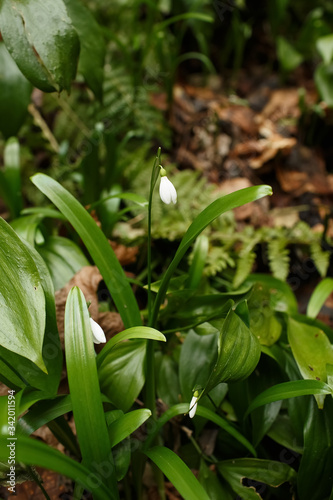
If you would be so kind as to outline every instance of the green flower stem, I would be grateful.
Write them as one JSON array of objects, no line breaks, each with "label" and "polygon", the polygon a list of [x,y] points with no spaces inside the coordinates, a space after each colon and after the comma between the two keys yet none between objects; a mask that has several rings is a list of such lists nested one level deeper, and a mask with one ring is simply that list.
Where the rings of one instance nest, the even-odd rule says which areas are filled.
[{"label": "green flower stem", "polygon": [[[154,163],[151,177],[149,198],[148,207],[148,235],[147,240],[148,248],[147,247],[148,274],[148,325],[150,325],[152,321],[152,300],[151,293],[152,271],[151,241],[152,205],[153,192],[158,178],[159,170],[158,166],[160,163],[161,148],[159,148]],[[150,340],[147,341],[146,362],[146,407],[150,409],[152,413],[152,417],[155,419],[156,415],[155,392],[154,354],[155,346],[154,341]]]}]

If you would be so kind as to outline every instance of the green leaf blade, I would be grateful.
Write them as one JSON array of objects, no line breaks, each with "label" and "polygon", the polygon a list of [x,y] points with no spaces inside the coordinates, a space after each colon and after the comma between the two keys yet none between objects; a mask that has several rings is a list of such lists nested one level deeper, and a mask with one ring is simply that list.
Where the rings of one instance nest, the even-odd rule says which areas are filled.
[{"label": "green leaf blade", "polygon": [[110,452],[110,446],[105,418],[99,386],[93,341],[89,315],[85,299],[79,287],[73,287],[69,293],[65,310],[65,349],[68,380],[77,434],[84,463],[91,468],[94,463],[107,463],[111,471],[106,480],[110,488],[110,498],[117,499],[113,458]]},{"label": "green leaf blade", "polygon": [[325,383],[314,380],[297,380],[278,384],[264,391],[255,398],[251,403],[246,412],[245,417],[255,409],[263,405],[277,401],[305,395],[322,395],[331,394],[332,392],[329,386]]},{"label": "green leaf blade", "polygon": [[47,372],[42,356],[42,349],[45,326],[45,298],[40,276],[35,263],[24,244],[8,224],[0,217],[0,305],[1,313],[0,336],[0,344],[5,348],[30,360],[38,366],[41,370]]},{"label": "green leaf blade", "polygon": [[59,92],[64,89],[70,91],[71,82],[74,78],[76,73],[76,67],[79,54],[79,40],[76,32],[73,27],[62,0],[32,0],[28,2],[21,0],[3,0],[0,7],[0,27],[3,39],[9,52],[19,68],[29,81],[35,86],[46,92],[57,90]]},{"label": "green leaf blade", "polygon": [[307,316],[314,318],[317,316],[320,311],[326,300],[333,291],[333,278],[325,278],[317,285],[310,298],[307,309]]},{"label": "green leaf blade", "polygon": [[125,274],[115,254],[103,233],[92,218],[79,202],[65,189],[58,183],[44,174],[36,174],[31,179],[34,184],[50,199],[69,221],[73,226],[84,242],[90,254],[101,273],[122,318],[126,328],[141,325],[142,322],[138,306]]},{"label": "green leaf blade", "polygon": [[178,456],[168,448],[157,446],[145,452],[145,453],[160,469],[165,474],[185,500],[210,500],[207,494],[192,472]]}]

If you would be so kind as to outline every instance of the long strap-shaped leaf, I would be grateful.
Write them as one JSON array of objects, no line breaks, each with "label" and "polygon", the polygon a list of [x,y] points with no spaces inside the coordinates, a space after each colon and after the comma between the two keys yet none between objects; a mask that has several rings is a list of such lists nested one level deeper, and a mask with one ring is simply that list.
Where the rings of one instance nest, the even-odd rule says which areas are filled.
[{"label": "long strap-shaped leaf", "polygon": [[219,216],[228,211],[245,204],[256,200],[268,195],[272,194],[271,186],[265,185],[246,188],[235,192],[220,198],[213,202],[197,216],[188,229],[183,238],[173,259],[164,276],[154,303],[151,322],[150,326],[155,327],[159,311],[160,305],[164,299],[168,286],[170,280],[174,272],[182,258],[193,242],[206,227]]},{"label": "long strap-shaped leaf", "polygon": [[305,395],[321,395],[332,394],[332,390],[326,383],[314,380],[296,380],[275,385],[259,394],[251,403],[246,412],[244,418],[255,409],[259,407],[273,402]]},{"label": "long strap-shaped leaf", "polygon": [[[46,469],[52,470],[72,479],[85,487],[87,490],[92,491],[96,500],[110,500],[110,493],[98,475],[91,470],[60,452],[43,443],[25,436],[19,436],[16,441],[11,441],[15,444],[15,453],[17,462],[21,462],[27,465],[33,465],[42,467]],[[12,442],[6,437],[0,436],[0,460],[7,464],[8,458],[8,445]]]},{"label": "long strap-shaped leaf", "polygon": [[109,499],[115,500],[119,498],[116,484],[115,469],[102,402],[99,384],[89,315],[84,295],[78,287],[73,287],[69,293],[65,310],[65,349],[68,380],[77,435],[84,464],[93,470],[94,467],[99,468],[108,467],[108,473],[105,480],[110,489]]},{"label": "long strap-shaped leaf", "polygon": [[186,464],[172,451],[165,447],[157,446],[144,453],[159,467],[159,468],[167,477],[172,483],[185,500],[210,500],[206,492]]},{"label": "long strap-shaped leaf", "polygon": [[49,198],[73,226],[82,239],[93,260],[99,269],[117,307],[126,328],[141,325],[142,321],[137,303],[125,274],[115,254],[103,233],[89,214],[79,202],[64,188],[56,181],[44,174],[36,174],[31,179],[34,184]]},{"label": "long strap-shaped leaf", "polygon": [[[208,409],[202,406],[197,406],[196,415],[207,419],[213,422],[223,429],[242,444],[255,456],[257,456],[255,449],[249,441],[234,427],[225,419]],[[189,403],[179,403],[166,410],[163,414],[155,423],[153,430],[148,436],[143,448],[147,450],[162,428],[170,419],[180,415],[188,414],[189,408]]]}]

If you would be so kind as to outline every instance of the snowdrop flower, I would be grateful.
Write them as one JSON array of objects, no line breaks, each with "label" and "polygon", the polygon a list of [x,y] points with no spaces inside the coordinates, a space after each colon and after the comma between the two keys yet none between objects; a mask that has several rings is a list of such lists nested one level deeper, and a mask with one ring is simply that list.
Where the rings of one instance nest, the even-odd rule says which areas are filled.
[{"label": "snowdrop flower", "polygon": [[170,204],[172,202],[174,205],[177,201],[177,193],[175,188],[171,181],[167,178],[165,169],[161,166],[160,167],[160,178],[161,176],[159,191],[160,197],[162,201],[166,204]]},{"label": "snowdrop flower", "polygon": [[189,408],[189,417],[192,418],[195,416],[197,408],[197,404],[199,393],[198,391],[195,391],[190,403]]},{"label": "snowdrop flower", "polygon": [[90,321],[93,337],[93,342],[96,344],[104,343],[106,342],[106,338],[103,330],[98,323],[97,323],[91,318],[90,317]]}]

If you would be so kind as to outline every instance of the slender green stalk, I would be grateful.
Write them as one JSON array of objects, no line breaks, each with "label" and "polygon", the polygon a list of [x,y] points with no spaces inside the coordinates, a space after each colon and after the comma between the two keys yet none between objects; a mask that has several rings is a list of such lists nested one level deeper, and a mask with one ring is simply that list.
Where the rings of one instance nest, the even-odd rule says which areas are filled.
[{"label": "slender green stalk", "polygon": [[161,148],[159,148],[154,163],[152,171],[150,186],[150,190],[148,204],[148,229],[147,244],[148,246],[147,251],[148,287],[148,310],[149,322],[150,324],[151,316],[151,277],[152,273],[151,264],[151,234],[152,212],[152,201],[154,188],[157,181],[158,175],[158,169],[156,168],[160,161]]},{"label": "slender green stalk", "polygon": [[[148,233],[147,242],[148,246],[147,251],[148,277],[148,325],[151,323],[152,319],[151,315],[152,309],[151,284],[152,280],[152,269],[151,262],[152,264],[151,251],[151,241],[152,205],[153,192],[158,176],[158,166],[160,162],[161,148],[159,148],[154,163],[151,177],[149,198],[148,207]],[[154,355],[155,344],[153,340],[147,341],[146,362],[146,407],[150,409],[152,413],[152,417],[156,418],[155,391]]]}]

